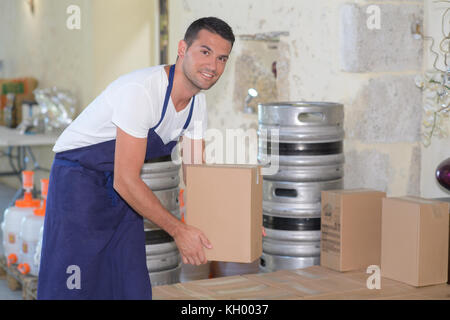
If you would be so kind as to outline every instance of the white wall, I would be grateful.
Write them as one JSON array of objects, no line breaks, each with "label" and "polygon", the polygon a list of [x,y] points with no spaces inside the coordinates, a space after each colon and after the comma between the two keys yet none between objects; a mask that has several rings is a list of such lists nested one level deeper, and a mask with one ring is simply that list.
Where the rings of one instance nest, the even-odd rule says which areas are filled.
[{"label": "white wall", "polygon": [[[112,81],[122,74],[155,64],[158,60],[156,38],[158,30],[158,5],[156,0],[35,0],[35,13],[31,13],[26,1],[18,0],[0,0],[0,59],[4,60],[4,70],[1,76],[6,78],[32,76],[39,80],[39,88],[46,88],[55,86],[71,90],[79,100],[78,111],[80,112]],[[81,11],[81,29],[69,30],[66,26],[66,22],[70,15],[66,11],[69,5],[78,5]],[[49,168],[54,157],[50,147],[33,148],[41,165]],[[6,158],[0,158],[0,171],[8,170],[9,166]],[[14,178],[6,178],[1,181],[18,187],[18,180]],[[49,175],[46,173],[40,173],[36,179]]]},{"label": "white wall", "polygon": [[[386,191],[389,195],[420,194],[420,142],[418,138],[420,114],[420,92],[413,84],[414,75],[421,73],[422,64],[412,62],[421,60],[420,43],[412,40],[410,19],[415,15],[422,19],[423,1],[377,1],[323,0],[319,1],[299,0],[274,1],[268,0],[219,0],[213,1],[185,0],[181,1],[170,1],[169,14],[170,27],[169,50],[171,61],[175,61],[177,41],[182,38],[186,29],[191,22],[203,16],[217,16],[228,22],[238,37],[226,70],[218,84],[206,93],[208,103],[209,127],[224,130],[228,128],[257,128],[257,116],[242,114],[243,101],[235,100],[237,90],[246,91],[250,85],[236,86],[246,69],[236,68],[236,63],[250,46],[240,35],[279,31],[288,31],[290,36],[281,36],[279,44],[281,59],[287,66],[277,79],[278,101],[324,101],[339,102],[345,104],[345,151],[346,155],[345,188],[367,187]],[[383,18],[381,30],[370,33],[363,22],[357,31],[380,42],[384,47],[377,46],[383,61],[382,51],[400,51],[400,56],[388,57],[393,61],[379,62],[382,67],[365,70],[350,71],[343,68],[341,47],[350,35],[340,33],[343,20],[341,9],[347,4],[355,4],[357,13],[365,14],[365,8],[371,4],[380,5]],[[393,71],[385,66],[396,66],[409,51],[408,63]],[[360,58],[370,60],[372,52],[368,52]],[[405,49],[403,43],[409,45]]]}]

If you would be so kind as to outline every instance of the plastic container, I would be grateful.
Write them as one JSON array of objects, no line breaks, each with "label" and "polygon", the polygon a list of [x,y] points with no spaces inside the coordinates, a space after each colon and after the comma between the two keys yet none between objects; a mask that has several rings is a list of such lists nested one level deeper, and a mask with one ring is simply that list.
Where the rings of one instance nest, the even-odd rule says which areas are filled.
[{"label": "plastic container", "polygon": [[20,253],[19,258],[21,262],[18,266],[18,270],[23,274],[29,274],[37,276],[39,271],[39,265],[36,261],[40,261],[40,257],[36,260],[36,255],[38,243],[41,238],[41,229],[43,228],[45,215],[46,201],[48,189],[48,179],[41,179],[41,186],[43,201],[42,207],[34,210],[33,214],[25,217],[22,220],[19,238],[20,246]]},{"label": "plastic container", "polygon": [[22,174],[23,180],[24,198],[16,201],[14,206],[6,209],[4,213],[4,218],[1,227],[3,235],[3,241],[4,254],[7,260],[8,266],[19,263],[20,245],[19,237],[22,219],[28,216],[33,215],[33,211],[41,205],[41,201],[33,198],[32,199],[33,179],[34,172],[30,171],[23,171]]},{"label": "plastic container", "polygon": [[43,232],[44,226],[42,226],[40,230],[38,244],[37,242],[36,250],[34,258],[34,264],[37,265],[37,273],[39,273],[40,260],[42,248]]}]

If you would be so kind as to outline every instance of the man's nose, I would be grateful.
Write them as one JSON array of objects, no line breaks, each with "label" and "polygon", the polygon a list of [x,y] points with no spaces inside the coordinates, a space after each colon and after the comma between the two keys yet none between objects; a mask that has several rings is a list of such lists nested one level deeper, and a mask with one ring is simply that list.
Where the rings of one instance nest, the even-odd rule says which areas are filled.
[{"label": "man's nose", "polygon": [[209,71],[215,74],[216,74],[217,68],[217,58],[211,56],[208,60],[207,66]]}]

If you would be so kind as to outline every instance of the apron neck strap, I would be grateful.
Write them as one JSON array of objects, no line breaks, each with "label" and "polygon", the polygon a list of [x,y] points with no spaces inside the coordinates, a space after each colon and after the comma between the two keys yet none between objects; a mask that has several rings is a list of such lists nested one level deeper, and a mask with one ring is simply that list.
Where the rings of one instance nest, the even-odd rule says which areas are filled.
[{"label": "apron neck strap", "polygon": [[[174,77],[175,71],[175,65],[172,65],[170,69],[168,81],[169,82],[167,87],[164,104],[163,107],[162,115],[158,123],[153,129],[155,129],[160,125],[163,120],[166,113],[166,112],[170,98],[171,93],[173,86]],[[195,102],[195,96],[193,96],[188,117],[186,122],[181,132],[180,136],[184,134],[184,132],[188,127],[191,121]]]},{"label": "apron neck strap", "polygon": [[172,65],[170,68],[169,76],[168,81],[168,85],[166,91],[165,99],[164,101],[162,114],[160,119],[158,123],[153,129],[156,129],[161,123],[164,118],[170,98],[171,92],[173,87],[173,83],[175,71],[175,65]]}]

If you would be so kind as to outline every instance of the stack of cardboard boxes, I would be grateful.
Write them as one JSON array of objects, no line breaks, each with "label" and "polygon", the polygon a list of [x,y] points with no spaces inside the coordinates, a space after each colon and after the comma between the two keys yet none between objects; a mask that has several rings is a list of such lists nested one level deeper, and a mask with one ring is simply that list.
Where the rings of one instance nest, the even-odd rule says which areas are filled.
[{"label": "stack of cardboard boxes", "polygon": [[449,247],[449,203],[412,197],[387,198],[384,193],[372,190],[337,190],[322,192],[322,222],[321,265],[341,272],[346,271],[366,269],[371,266],[378,266],[381,270],[381,276],[398,281],[417,287],[446,283],[448,279]]},{"label": "stack of cardboard boxes", "polygon": [[[304,269],[279,271],[271,273],[251,274],[188,282],[154,288],[153,294],[155,299],[369,299],[431,299],[450,298],[449,288],[446,283],[448,279],[449,247],[449,203],[413,197],[390,198],[382,191],[359,189],[355,190],[331,190],[322,192],[321,243],[321,265]],[[205,249],[208,260],[248,263],[260,257],[262,250],[262,181],[259,166],[213,165],[192,165],[187,167],[187,223],[201,229],[212,243],[213,249]],[[376,284],[377,271],[382,281]]]}]

